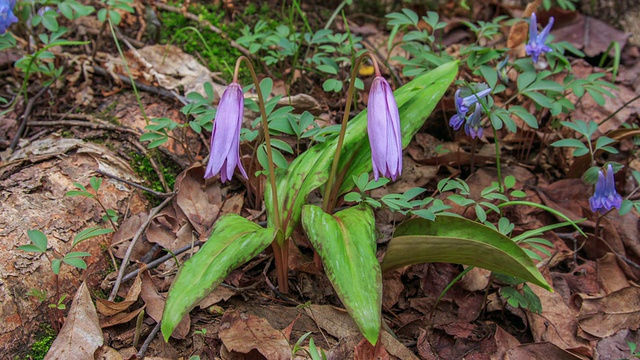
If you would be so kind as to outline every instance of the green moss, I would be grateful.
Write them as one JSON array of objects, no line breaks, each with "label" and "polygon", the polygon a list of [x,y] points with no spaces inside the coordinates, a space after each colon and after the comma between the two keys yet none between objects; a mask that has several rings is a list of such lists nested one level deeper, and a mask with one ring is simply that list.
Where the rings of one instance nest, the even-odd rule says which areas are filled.
[{"label": "green moss", "polygon": [[[199,54],[206,61],[210,70],[222,73],[222,77],[230,81],[232,77],[231,73],[237,59],[241,54],[238,50],[232,47],[229,42],[214,32],[199,26],[199,24],[188,20],[181,14],[166,12],[160,14],[162,25],[160,42],[164,44],[168,43],[175,37],[173,44],[181,47],[186,52],[193,55]],[[238,38],[241,34],[242,24],[236,22],[229,24],[224,23],[225,11],[219,5],[203,4],[194,4],[188,9],[192,13],[197,14],[202,20],[206,20],[233,39]],[[186,31],[176,35],[181,29],[187,26],[193,26],[199,29],[212,52],[209,53],[199,37],[191,31]]]},{"label": "green moss", "polygon": [[26,356],[21,359],[28,360],[42,360],[45,356],[49,350],[52,344],[55,339],[56,335],[55,331],[47,324],[40,324],[41,331],[36,335],[36,340]]},{"label": "green moss", "polygon": [[[136,173],[146,181],[145,187],[146,186],[156,191],[161,192],[165,191],[160,181],[158,176],[147,157],[132,151],[129,155],[131,156],[131,160],[130,164]],[[175,183],[176,177],[181,171],[180,167],[174,164],[170,161],[166,161],[156,158],[156,161],[162,170],[166,182],[170,189],[173,189]],[[147,194],[149,200],[155,205],[159,204],[162,199],[160,199],[150,194]]]}]

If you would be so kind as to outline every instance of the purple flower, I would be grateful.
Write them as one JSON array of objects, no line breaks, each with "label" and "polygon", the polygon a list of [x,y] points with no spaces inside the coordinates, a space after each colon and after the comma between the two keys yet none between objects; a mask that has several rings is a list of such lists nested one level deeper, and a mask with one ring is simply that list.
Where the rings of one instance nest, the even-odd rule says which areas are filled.
[{"label": "purple flower", "polygon": [[[462,90],[460,89],[457,90],[454,96],[455,100],[455,104],[457,113],[451,118],[449,124],[454,130],[458,130],[465,122],[467,114],[471,106],[477,103],[479,99],[486,97],[493,89],[487,87],[485,89],[472,93],[468,96],[464,97],[461,96]],[[476,115],[478,118],[477,120],[479,121],[479,116],[480,115]],[[479,106],[478,104],[476,108]],[[466,132],[466,126],[465,129]]]},{"label": "purple flower", "polygon": [[15,0],[0,0],[0,35],[4,34],[9,26],[13,23],[17,22],[18,18],[14,15],[13,10],[15,6]]},{"label": "purple flower", "polygon": [[610,163],[607,167],[606,176],[600,169],[598,176],[598,180],[596,184],[594,195],[589,200],[591,209],[594,213],[597,212],[603,214],[614,208],[619,209],[622,202],[622,198],[616,191],[615,187],[614,172]]},{"label": "purple flower", "polygon": [[475,109],[472,115],[468,118],[464,128],[466,134],[472,138],[472,139],[477,138],[481,138],[483,133],[483,129],[481,125],[480,121],[482,117],[482,108],[480,105],[476,105]]},{"label": "purple flower", "polygon": [[368,124],[367,126],[372,156],[372,161],[374,177],[377,182],[380,174],[395,181],[397,176],[401,174],[402,170],[402,142],[399,112],[391,89],[387,81],[382,76],[376,76],[372,83],[369,95],[367,116]]},{"label": "purple flower", "polygon": [[236,165],[244,177],[248,178],[240,160],[239,153],[239,143],[240,131],[243,119],[244,99],[241,86],[233,81],[225,90],[222,96],[215,116],[210,145],[210,155],[205,174],[205,178],[210,178],[220,173],[221,181],[224,183],[232,178]]},{"label": "purple flower", "polygon": [[552,16],[549,20],[549,22],[539,35],[537,32],[537,21],[536,14],[532,13],[529,27],[530,33],[529,43],[525,46],[526,54],[530,56],[535,64],[538,62],[539,57],[542,53],[546,53],[552,51],[552,50],[549,46],[545,45],[546,40],[549,34],[554,22],[554,18]]}]

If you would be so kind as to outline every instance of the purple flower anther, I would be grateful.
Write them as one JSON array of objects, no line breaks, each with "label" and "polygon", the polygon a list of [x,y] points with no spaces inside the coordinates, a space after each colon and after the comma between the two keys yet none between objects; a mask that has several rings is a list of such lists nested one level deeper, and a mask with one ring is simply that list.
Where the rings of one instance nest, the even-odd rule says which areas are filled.
[{"label": "purple flower anther", "polygon": [[205,174],[205,178],[210,178],[219,174],[223,183],[231,179],[237,166],[244,177],[248,178],[240,160],[239,153],[239,141],[244,109],[244,99],[241,86],[233,81],[225,90],[222,96],[215,116],[211,138],[210,149],[210,155]]},{"label": "purple flower anther", "polygon": [[538,62],[539,57],[542,53],[546,53],[552,51],[550,47],[545,44],[548,36],[552,27],[554,22],[554,18],[552,16],[549,20],[549,22],[542,31],[538,35],[537,30],[537,21],[536,14],[532,12],[529,28],[530,32],[529,41],[525,48],[527,55],[531,56],[534,63]]},{"label": "purple flower anther", "polygon": [[398,108],[391,89],[387,81],[382,76],[378,76],[373,80],[369,94],[367,117],[368,122],[367,126],[371,150],[374,177],[376,181],[380,178],[380,174],[395,181],[397,177],[402,171],[402,140]]}]

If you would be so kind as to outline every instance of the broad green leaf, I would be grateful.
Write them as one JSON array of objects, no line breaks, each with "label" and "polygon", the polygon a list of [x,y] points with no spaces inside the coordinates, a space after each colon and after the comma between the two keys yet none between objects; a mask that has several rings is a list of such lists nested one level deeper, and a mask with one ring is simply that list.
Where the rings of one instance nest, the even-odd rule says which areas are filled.
[{"label": "broad green leaf", "polygon": [[422,219],[412,219],[400,225],[395,232],[382,263],[382,270],[386,271],[413,264],[429,262],[444,262],[462,264],[488,269],[500,273],[515,276],[551,291],[552,289],[538,270],[527,254],[511,239],[483,225],[466,219],[446,216],[438,216],[434,222]]},{"label": "broad green leaf", "polygon": [[[29,230],[28,229],[27,234],[29,238],[32,242],[35,247],[40,251],[38,252],[45,252],[47,247],[48,240],[45,234],[39,230]],[[32,251],[34,250],[30,250],[28,251]]]},{"label": "broad green leaf", "polygon": [[161,329],[166,342],[183,317],[222,282],[231,271],[253,258],[273,242],[276,232],[273,228],[264,228],[240,216],[234,214],[230,214],[222,217],[217,221],[208,240],[196,254],[183,264],[170,289],[163,315]]},{"label": "broad green leaf", "polygon": [[375,345],[378,339],[381,324],[382,280],[380,266],[376,257],[376,242],[375,221],[372,209],[365,205],[360,205],[343,210],[333,215],[325,213],[320,207],[313,205],[304,205],[302,213],[302,223],[305,231],[314,247],[322,260],[325,270],[339,297],[361,332],[370,343]]},{"label": "broad green leaf", "polygon": [[88,239],[105,234],[113,232],[113,229],[107,228],[91,227],[93,228],[88,228],[82,231],[75,236],[73,241],[72,246],[73,247],[79,243]]},{"label": "broad green leaf", "polygon": [[[283,239],[289,238],[295,227],[299,224],[302,208],[308,194],[326,182],[337,146],[337,136],[330,140],[312,147],[296,158],[285,171],[276,170],[278,199],[280,208],[282,227],[285,231]],[[415,134],[422,126],[439,101],[458,72],[458,62],[450,62],[419,76],[394,92],[401,119],[403,146],[407,146]],[[372,172],[371,155],[366,128],[367,122],[366,111],[363,111],[349,122],[343,145],[339,167],[339,172],[344,172],[344,182],[340,189],[340,195],[349,192],[354,186],[352,176]],[[270,227],[276,227],[274,223],[274,211],[271,187],[267,186],[265,192],[265,201]]]}]

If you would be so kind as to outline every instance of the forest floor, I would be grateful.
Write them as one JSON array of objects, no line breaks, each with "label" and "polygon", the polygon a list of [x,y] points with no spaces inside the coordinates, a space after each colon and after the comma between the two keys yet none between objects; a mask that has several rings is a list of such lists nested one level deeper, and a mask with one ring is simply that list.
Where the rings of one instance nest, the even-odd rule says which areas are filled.
[{"label": "forest floor", "polygon": [[[553,16],[552,43],[567,42],[585,54],[563,53],[564,65],[549,53],[534,68],[524,51],[528,29],[516,20],[530,17],[531,7],[476,1],[470,10],[451,0],[437,8],[426,8],[420,1],[407,2],[408,13],[389,5],[300,2],[187,1],[183,4],[134,1],[90,2],[118,21],[112,33],[99,12],[66,20],[64,5],[53,15],[67,31],[63,38],[79,42],[45,48],[48,41],[34,42],[34,33],[55,33],[24,21],[25,14],[40,10],[18,3],[17,8],[26,9],[11,29],[17,44],[0,51],[0,97],[5,99],[0,122],[0,357],[16,359],[83,359],[196,359],[312,359],[314,345],[330,359],[620,359],[638,357],[634,344],[640,344],[640,220],[639,216],[640,90],[640,34],[631,35],[577,10],[538,7],[536,13],[541,29]],[[271,78],[267,93],[275,108],[301,126],[277,133],[279,154],[286,164],[308,148],[331,137],[319,130],[341,123],[353,54],[363,48],[373,52],[393,90],[441,64],[460,59],[458,74],[404,151],[402,174],[398,180],[366,193],[372,200],[423,189],[409,200],[439,199],[447,211],[495,228],[511,238],[538,228],[545,230],[525,245],[553,292],[485,270],[449,263],[422,263],[384,272],[382,279],[382,331],[376,347],[364,339],[321,267],[315,265],[313,248],[299,225],[288,242],[288,293],[279,291],[272,247],[237,267],[179,323],[167,343],[158,331],[167,295],[180,266],[202,247],[220,216],[234,213],[264,226],[267,221],[263,198],[269,181],[258,173],[258,112],[245,111],[241,159],[250,177],[235,176],[230,182],[204,178],[214,109],[231,77],[237,56],[247,55],[256,66],[259,79]],[[485,121],[484,137],[474,139],[448,125],[456,111],[455,92],[466,82],[502,86],[489,107],[521,106],[537,125],[512,114],[493,132],[494,118]],[[604,163],[616,163],[615,184],[626,211],[595,215],[588,202],[594,191],[593,179]],[[416,215],[386,205],[376,210],[377,258],[382,261],[396,226]],[[520,204],[491,212],[502,200],[486,195],[500,175],[517,199],[546,206],[556,212]],[[374,69],[368,64],[357,70],[363,88],[357,90],[352,115],[366,110]],[[37,60],[34,71],[23,69],[35,45],[52,56]],[[586,137],[563,124],[578,120],[596,126]],[[521,83],[528,73],[546,73],[536,90]],[[583,143],[569,148],[550,145],[564,138]],[[427,11],[437,11],[442,27],[428,23]],[[315,44],[294,34],[306,32],[324,40]],[[455,187],[441,188],[446,178],[465,179]],[[308,203],[321,203],[321,188],[309,194]],[[422,17],[413,25],[393,26],[393,20],[411,23],[413,13]],[[252,82],[248,72],[241,72],[239,81],[244,87]],[[425,33],[423,40],[405,38],[413,30]],[[354,204],[341,198],[338,208]],[[245,95],[257,101],[254,88]],[[313,120],[302,127],[303,114]]]}]

